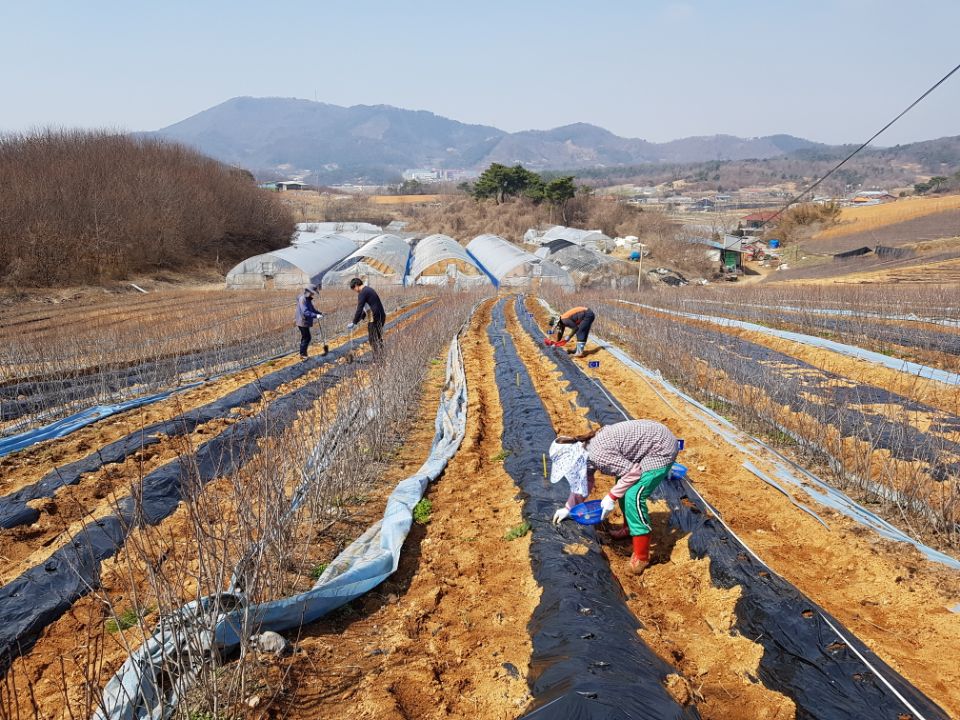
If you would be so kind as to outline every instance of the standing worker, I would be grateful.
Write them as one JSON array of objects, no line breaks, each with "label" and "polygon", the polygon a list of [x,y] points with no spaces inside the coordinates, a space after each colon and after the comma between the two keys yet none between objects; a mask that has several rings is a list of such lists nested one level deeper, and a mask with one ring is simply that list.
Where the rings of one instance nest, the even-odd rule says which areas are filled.
[{"label": "standing worker", "polygon": [[322,319],[322,315],[313,305],[315,290],[312,286],[305,286],[297,301],[295,323],[299,330],[301,336],[299,353],[301,360],[306,360],[308,356],[308,347],[312,339],[310,330],[315,320]]},{"label": "standing worker", "polygon": [[548,339],[548,344],[563,346],[566,342],[563,337],[565,329],[569,328],[571,338],[576,334],[577,340],[575,356],[581,357],[592,325],[595,319],[595,313],[587,307],[576,307],[557,317],[551,318],[550,324],[551,332],[555,327],[557,331],[557,339],[551,343]]},{"label": "standing worker", "polygon": [[367,307],[368,333],[369,342],[375,356],[379,356],[383,348],[383,333],[386,317],[383,305],[377,293],[370,287],[364,287],[363,281],[359,278],[353,278],[348,286],[358,294],[357,308],[352,322],[348,324],[347,329],[352,331],[364,315],[364,308]]},{"label": "standing worker", "polygon": [[[616,483],[601,501],[602,519],[606,518],[618,503],[625,518],[625,525],[610,532],[612,538],[632,537],[633,549],[630,564],[635,573],[642,573],[649,563],[650,523],[647,500],[668,474],[678,452],[677,439],[665,425],[651,420],[631,420],[606,426],[576,437],[558,436],[549,452],[554,465],[552,473],[565,475],[577,496],[582,497],[582,488],[592,488],[595,470],[616,477]],[[555,513],[554,522],[560,522],[569,515],[571,501],[577,499],[572,495],[566,506]],[[561,478],[550,477],[554,483]]]}]

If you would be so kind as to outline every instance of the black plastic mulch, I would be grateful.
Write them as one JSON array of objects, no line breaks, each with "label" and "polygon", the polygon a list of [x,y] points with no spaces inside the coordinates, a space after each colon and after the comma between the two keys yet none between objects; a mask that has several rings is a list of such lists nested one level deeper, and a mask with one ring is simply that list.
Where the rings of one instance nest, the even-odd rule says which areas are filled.
[{"label": "black plastic mulch", "polygon": [[[551,485],[543,474],[543,455],[556,433],[506,330],[502,299],[495,307],[488,335],[496,350],[496,379],[504,414],[503,448],[506,453],[505,468],[521,489],[524,500],[523,515],[532,528],[531,555],[533,573],[543,593],[529,625],[533,646],[529,680],[534,701],[523,718],[579,718],[593,720],[699,718],[696,708],[679,706],[665,691],[662,681],[673,669],[650,650],[637,635],[639,622],[626,606],[622,591],[600,551],[593,529],[568,523],[556,528],[551,521],[554,510],[566,500],[567,488]],[[589,547],[585,555],[564,554],[565,546],[576,542]]]},{"label": "black plastic mulch", "polygon": [[[761,645],[764,651],[758,669],[759,680],[769,688],[790,697],[797,704],[797,718],[824,720],[908,720],[919,716],[907,708],[907,703],[927,720],[949,718],[945,712],[881,660],[835,619],[786,581],[755,559],[689,488],[688,483],[669,480],[662,483],[656,495],[666,499],[670,507],[670,523],[689,535],[690,552],[695,558],[709,557],[712,581],[719,588],[741,587],[741,597],[735,608],[737,632]],[[614,401],[598,379],[587,376],[579,364],[561,349],[540,349],[555,362],[580,405],[589,409],[588,418],[602,425],[626,420],[627,411]],[[518,313],[522,326],[539,342],[543,335],[518,298]],[[688,447],[697,439],[684,438]],[[843,639],[831,628],[831,624],[843,635]]]}]

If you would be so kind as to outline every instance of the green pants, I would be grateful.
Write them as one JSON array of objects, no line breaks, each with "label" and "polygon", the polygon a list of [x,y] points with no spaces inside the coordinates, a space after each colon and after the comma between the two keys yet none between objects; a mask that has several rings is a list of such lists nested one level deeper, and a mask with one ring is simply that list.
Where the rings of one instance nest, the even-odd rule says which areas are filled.
[{"label": "green pants", "polygon": [[669,473],[671,465],[643,473],[638,481],[628,489],[623,498],[619,500],[620,508],[623,513],[631,536],[645,535],[651,532],[647,501],[650,496]]}]

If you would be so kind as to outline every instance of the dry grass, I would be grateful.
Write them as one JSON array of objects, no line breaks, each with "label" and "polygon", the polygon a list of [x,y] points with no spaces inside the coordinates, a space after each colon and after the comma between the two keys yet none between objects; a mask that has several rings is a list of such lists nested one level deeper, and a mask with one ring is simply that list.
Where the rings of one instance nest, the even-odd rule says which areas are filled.
[{"label": "dry grass", "polygon": [[913,219],[946,211],[960,209],[960,194],[939,197],[905,198],[892,203],[862,207],[848,207],[842,209],[838,224],[815,234],[814,240],[824,240],[842,237],[852,234],[876,229],[908,221]]}]

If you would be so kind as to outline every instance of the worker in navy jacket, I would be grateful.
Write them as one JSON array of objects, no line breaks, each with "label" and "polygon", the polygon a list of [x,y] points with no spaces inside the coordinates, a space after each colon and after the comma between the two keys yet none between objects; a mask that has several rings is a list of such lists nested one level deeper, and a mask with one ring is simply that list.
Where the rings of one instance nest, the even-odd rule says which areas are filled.
[{"label": "worker in navy jacket", "polygon": [[384,307],[377,293],[370,286],[365,286],[360,278],[354,278],[350,281],[349,288],[358,294],[357,308],[352,322],[348,324],[348,330],[352,330],[360,322],[366,311],[369,342],[375,356],[379,356],[383,348],[382,332],[386,319]]},{"label": "worker in navy jacket", "polygon": [[295,323],[301,334],[300,348],[299,352],[301,359],[305,360],[308,356],[308,347],[311,341],[311,334],[310,330],[315,320],[322,319],[322,314],[313,306],[313,298],[315,291],[312,286],[306,286],[298,298],[297,303],[295,319]]}]

